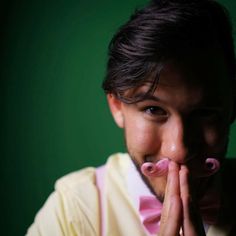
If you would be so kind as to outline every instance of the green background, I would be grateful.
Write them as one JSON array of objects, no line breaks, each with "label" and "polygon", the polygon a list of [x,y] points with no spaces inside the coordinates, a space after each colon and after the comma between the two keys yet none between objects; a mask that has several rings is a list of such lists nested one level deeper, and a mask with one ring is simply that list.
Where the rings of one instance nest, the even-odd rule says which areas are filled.
[{"label": "green background", "polygon": [[[1,64],[1,156],[1,204],[3,208],[1,212],[1,235],[24,235],[28,226],[32,223],[35,214],[52,191],[55,180],[69,172],[90,165],[96,166],[102,164],[111,153],[124,150],[122,131],[117,128],[111,118],[101,86],[104,75],[107,56],[107,46],[113,34],[122,23],[126,21],[135,8],[143,5],[148,1],[140,0],[96,0],[92,1],[84,0],[51,0],[46,1],[26,0],[5,0],[0,3],[1,46],[0,50]],[[232,0],[221,1],[228,8],[236,26],[236,1]],[[236,134],[236,126],[232,128],[230,148],[228,152],[229,156],[235,156],[236,150],[235,142]]]}]

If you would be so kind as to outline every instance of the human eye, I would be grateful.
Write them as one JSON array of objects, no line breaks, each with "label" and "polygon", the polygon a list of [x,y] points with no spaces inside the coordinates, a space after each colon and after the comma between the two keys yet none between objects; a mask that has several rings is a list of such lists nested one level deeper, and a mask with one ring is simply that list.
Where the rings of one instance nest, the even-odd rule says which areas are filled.
[{"label": "human eye", "polygon": [[207,109],[200,109],[195,111],[194,114],[193,114],[196,119],[207,121],[216,121],[220,118],[220,114],[219,110],[215,109],[209,109],[205,108]]},{"label": "human eye", "polygon": [[168,114],[167,113],[164,109],[158,106],[148,106],[144,108],[144,112],[149,115],[152,116],[163,117],[167,117]]}]

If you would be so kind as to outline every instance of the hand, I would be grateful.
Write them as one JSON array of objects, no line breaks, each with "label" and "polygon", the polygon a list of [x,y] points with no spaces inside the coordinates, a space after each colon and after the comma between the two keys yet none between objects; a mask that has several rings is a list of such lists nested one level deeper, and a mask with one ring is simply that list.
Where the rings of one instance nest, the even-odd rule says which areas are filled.
[{"label": "hand", "polygon": [[176,236],[180,235],[181,230],[182,231],[181,235],[188,236],[205,236],[205,233],[201,217],[196,206],[196,203],[193,199],[193,195],[190,189],[189,173],[187,167],[183,165],[180,166],[174,162],[170,162],[164,201],[163,206],[159,236]]}]

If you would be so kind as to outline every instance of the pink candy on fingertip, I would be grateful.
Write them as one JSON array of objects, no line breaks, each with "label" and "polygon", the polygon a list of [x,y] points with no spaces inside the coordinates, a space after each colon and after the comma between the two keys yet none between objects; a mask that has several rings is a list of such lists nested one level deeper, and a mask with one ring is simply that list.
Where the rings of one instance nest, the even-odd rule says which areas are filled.
[{"label": "pink candy on fingertip", "polygon": [[207,158],[205,161],[205,170],[207,171],[206,176],[209,176],[215,174],[220,168],[220,163],[217,159],[213,158]]},{"label": "pink candy on fingertip", "polygon": [[[143,163],[141,167],[141,171],[145,176],[150,177],[159,177],[167,174],[168,172],[169,162],[170,162],[168,158],[164,158],[166,159],[162,159],[156,163],[148,162]],[[199,178],[203,177],[207,177],[212,175],[216,173],[220,168],[220,163],[217,159],[213,158],[207,158],[204,163],[204,170],[203,172],[198,174],[195,171],[195,176]]]},{"label": "pink candy on fingertip", "polygon": [[146,162],[141,166],[141,171],[145,176],[152,177],[156,177],[160,176],[165,175],[168,171],[169,160],[166,158],[161,160],[156,163]]},{"label": "pink candy on fingertip", "polygon": [[142,164],[141,168],[141,172],[146,176],[153,177],[155,177],[157,173],[156,166],[154,163],[148,162],[144,162],[146,163]]},{"label": "pink candy on fingertip", "polygon": [[157,162],[156,165],[157,170],[159,174],[159,175],[163,175],[167,174],[168,170],[169,164],[170,161],[166,158],[164,159],[163,159]]}]

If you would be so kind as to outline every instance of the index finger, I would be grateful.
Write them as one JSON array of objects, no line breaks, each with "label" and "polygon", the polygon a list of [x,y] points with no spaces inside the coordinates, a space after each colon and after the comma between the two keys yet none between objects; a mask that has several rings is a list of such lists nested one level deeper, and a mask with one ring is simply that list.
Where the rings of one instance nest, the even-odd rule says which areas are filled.
[{"label": "index finger", "polygon": [[161,219],[160,233],[162,233],[159,235],[179,235],[180,227],[182,219],[182,210],[180,194],[179,179],[179,165],[176,163],[171,161],[169,165],[169,169],[165,194]]}]

